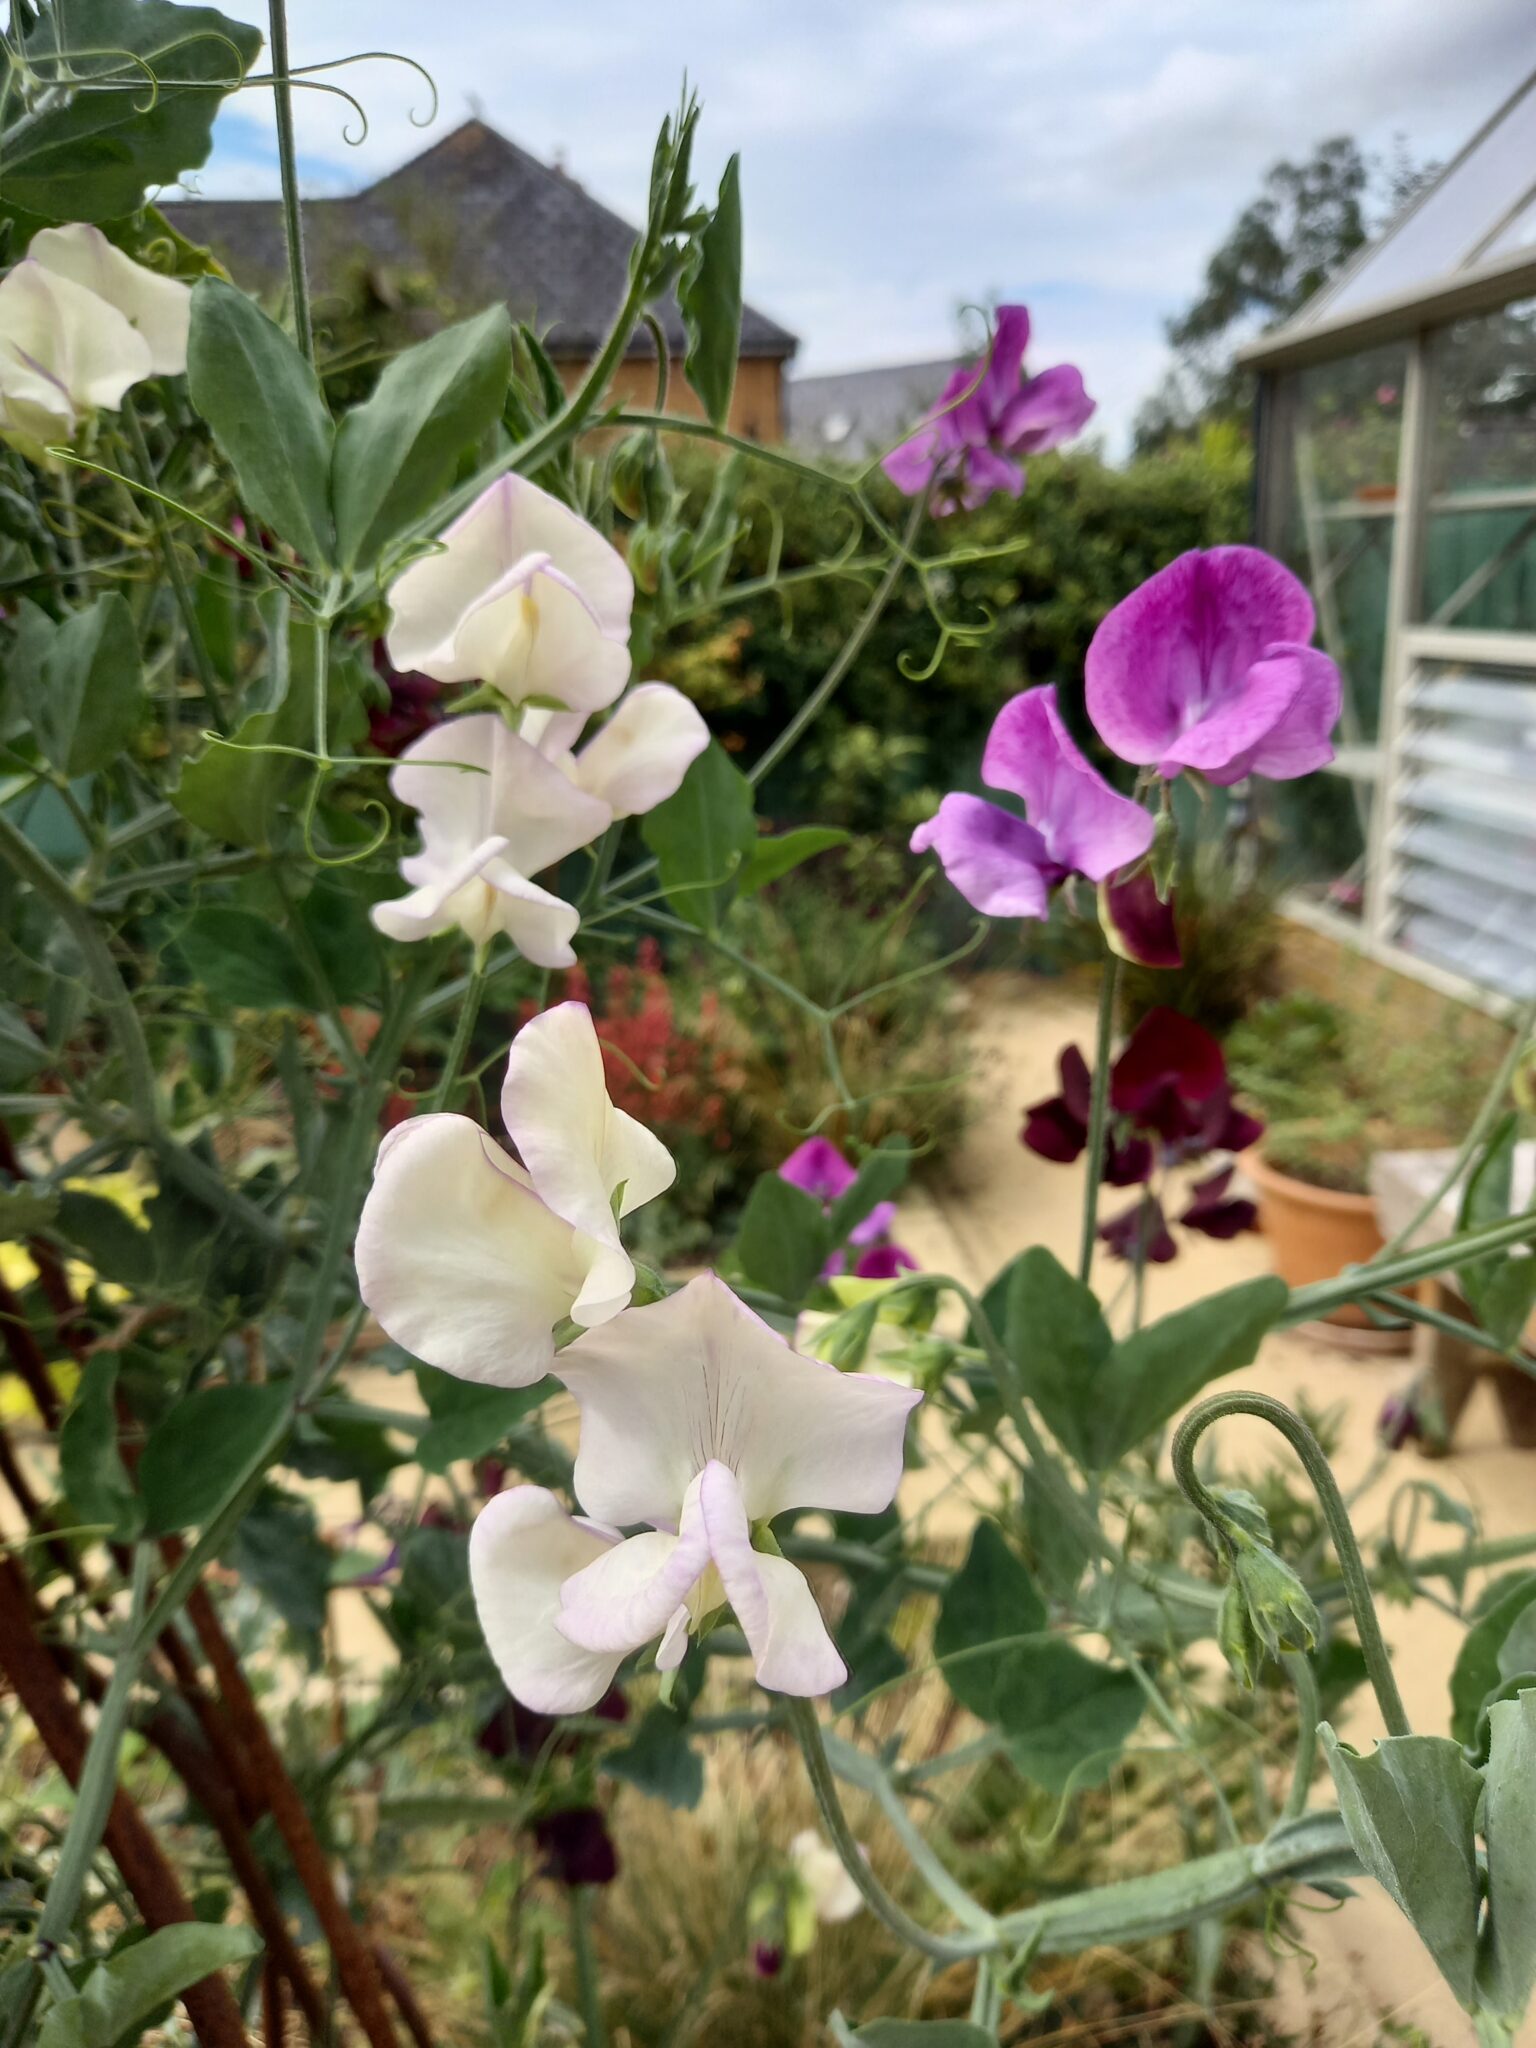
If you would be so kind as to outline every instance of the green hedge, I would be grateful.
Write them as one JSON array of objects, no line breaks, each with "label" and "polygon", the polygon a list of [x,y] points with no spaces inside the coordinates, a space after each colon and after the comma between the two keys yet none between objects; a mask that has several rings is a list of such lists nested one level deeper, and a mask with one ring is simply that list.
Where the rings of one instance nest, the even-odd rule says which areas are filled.
[{"label": "green hedge", "polygon": [[[1085,648],[1103,614],[1146,576],[1186,549],[1246,538],[1250,529],[1248,448],[1229,430],[1211,430],[1201,444],[1112,469],[1091,453],[1069,451],[1035,460],[1023,499],[996,498],[977,513],[929,522],[918,546],[927,553],[1020,540],[1018,553],[963,566],[943,579],[942,604],[957,623],[994,619],[996,629],[980,643],[953,642],[931,678],[909,679],[930,665],[939,635],[913,578],[908,577],[811,735],[766,785],[763,809],[781,820],[817,819],[862,831],[889,829],[926,816],[944,788],[976,785],[981,745],[999,705],[1027,683],[1055,681],[1082,738],[1081,679]],[[872,576],[821,578],[743,601],[711,619],[707,634],[684,623],[668,632],[651,667],[693,694],[728,747],[750,761],[821,677],[865,605]],[[764,575],[776,544],[783,572],[871,543],[849,496],[765,465],[753,468],[741,505],[752,526],[732,565],[731,581]],[[903,503],[881,480],[874,502],[892,523],[902,517]],[[709,472],[703,463],[683,465],[695,501],[701,504]]]}]

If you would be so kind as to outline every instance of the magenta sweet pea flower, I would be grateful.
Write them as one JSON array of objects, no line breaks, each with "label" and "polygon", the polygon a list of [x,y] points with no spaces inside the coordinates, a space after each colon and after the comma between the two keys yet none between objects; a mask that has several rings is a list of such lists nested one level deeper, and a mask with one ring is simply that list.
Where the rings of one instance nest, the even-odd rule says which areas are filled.
[{"label": "magenta sweet pea flower", "polygon": [[852,1186],[857,1176],[854,1168],[832,1141],[819,1135],[807,1139],[782,1162],[778,1169],[779,1177],[826,1204],[835,1201]]},{"label": "magenta sweet pea flower", "polygon": [[1184,554],[1142,584],[1108,614],[1092,638],[1086,660],[1086,698],[1090,718],[1107,745],[1127,762],[1152,767],[1169,780],[1189,768],[1224,786],[1253,775],[1280,780],[1303,776],[1333,760],[1331,736],[1343,703],[1340,673],[1331,658],[1309,644],[1316,624],[1312,602],[1300,581],[1277,560],[1252,546],[1224,546]]},{"label": "magenta sweet pea flower", "polygon": [[1030,333],[1029,313],[1022,304],[999,307],[996,329],[986,366],[961,366],[953,372],[932,415],[909,438],[884,458],[882,469],[903,493],[914,497],[931,488],[935,513],[978,507],[998,489],[1019,497],[1026,481],[1021,457],[1049,449],[1080,431],[1096,409],[1075,366],[1060,365],[1030,378],[1023,373],[1023,360]]},{"label": "magenta sweet pea flower", "polygon": [[1026,818],[979,797],[955,791],[945,796],[936,815],[918,827],[909,842],[914,853],[935,848],[950,880],[973,907],[987,915],[1041,919],[1047,918],[1051,890],[1072,872],[1097,882],[1142,857],[1151,845],[1155,821],[1142,807],[1116,793],[1079,752],[1059,714],[1054,684],[1021,693],[1004,705],[992,727],[982,761],[982,781],[1023,801]]},{"label": "magenta sweet pea flower", "polygon": [[[820,1135],[805,1140],[778,1168],[778,1176],[820,1201],[826,1211],[855,1183],[857,1172],[835,1144]],[[890,1237],[898,1213],[895,1202],[887,1200],[876,1203],[867,1215],[848,1232],[848,1243],[860,1252],[854,1267],[855,1278],[897,1278],[902,1270],[916,1270],[917,1261]],[[822,1279],[842,1275],[848,1266],[845,1252],[834,1251],[822,1268]]]}]

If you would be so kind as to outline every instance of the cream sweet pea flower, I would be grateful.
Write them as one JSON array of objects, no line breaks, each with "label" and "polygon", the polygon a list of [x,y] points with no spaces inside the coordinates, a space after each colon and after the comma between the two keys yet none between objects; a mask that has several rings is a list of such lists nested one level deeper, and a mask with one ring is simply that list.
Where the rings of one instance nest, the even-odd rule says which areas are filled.
[{"label": "cream sweet pea flower", "polygon": [[[558,1370],[582,1412],[573,1490],[590,1520],[558,1529],[547,1506],[518,1487],[490,1501],[476,1522],[470,1544],[471,1578],[482,1627],[509,1690],[535,1711],[572,1712],[597,1702],[625,1656],[660,1637],[655,1663],[664,1671],[681,1663],[690,1631],[728,1602],[747,1638],[760,1685],[786,1693],[818,1697],[842,1683],[847,1674],[803,1575],[790,1561],[754,1546],[753,1527],[792,1507],[874,1514],[890,1503],[901,1475],[906,1417],[921,1396],[874,1377],[850,1377],[796,1354],[713,1274],[704,1274],[664,1301],[631,1310],[575,1341],[559,1355]],[[627,1539],[614,1532],[636,1522],[650,1526]]]},{"label": "cream sweet pea flower", "polygon": [[612,811],[491,712],[454,719],[429,729],[406,750],[389,776],[392,790],[420,815],[422,850],[401,860],[402,876],[415,887],[406,896],[373,906],[372,917],[379,929],[398,940],[416,940],[459,926],[478,947],[504,931],[533,964],[553,968],[573,965],[572,940],[580,919],[576,909],[529,878],[597,837],[611,821]]},{"label": "cream sweet pea flower", "polygon": [[855,1917],[864,1907],[865,1901],[852,1875],[845,1867],[837,1852],[815,1828],[809,1828],[798,1832],[789,1845],[789,1858],[796,1877],[804,1888],[817,1920],[825,1924],[837,1924]]},{"label": "cream sweet pea flower", "polygon": [[533,711],[526,713],[520,731],[548,758],[557,763],[577,786],[607,804],[614,819],[645,814],[676,792],[691,762],[709,745],[709,729],[694,704],[674,687],[651,681],[632,688],[578,753],[572,750],[585,722],[583,715]]},{"label": "cream sweet pea flower", "polygon": [[471,1119],[450,1113],[415,1116],[384,1137],[360,1222],[355,1253],[361,1296],[387,1334],[417,1358],[464,1379],[509,1387],[532,1384],[550,1370],[555,1358],[553,1331],[567,1317],[588,1329],[617,1315],[631,1299],[635,1270],[621,1242],[618,1220],[671,1186],[676,1167],[664,1145],[609,1100],[597,1036],[587,1007],[572,1001],[544,1011],[521,1029],[511,1047],[501,1101],[503,1121],[522,1159],[516,1162]]},{"label": "cream sweet pea flower", "polygon": [[98,409],[117,409],[129,387],[153,375],[177,375],[185,370],[191,294],[187,286],[135,263],[93,226],[73,224],[37,232],[26,256],[0,283],[0,434],[34,462],[47,462],[47,445],[71,440],[85,416]]},{"label": "cream sweet pea flower", "polygon": [[479,681],[498,690],[516,705],[537,698],[586,713],[601,709],[619,697],[630,675],[628,644],[634,582],[620,554],[577,514],[527,480],[510,474],[494,483],[443,533],[439,550],[412,563],[389,589],[392,616],[385,642],[392,665],[448,683]]}]

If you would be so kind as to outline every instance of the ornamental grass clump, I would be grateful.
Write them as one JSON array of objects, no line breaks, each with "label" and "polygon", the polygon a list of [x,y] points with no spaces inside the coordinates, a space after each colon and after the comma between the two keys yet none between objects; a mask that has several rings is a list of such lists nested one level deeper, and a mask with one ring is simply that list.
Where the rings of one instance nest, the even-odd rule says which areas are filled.
[{"label": "ornamental grass clump", "polygon": [[[1208,1032],[1159,1003],[1119,1042],[1119,963],[1177,964],[1183,790],[1301,778],[1331,761],[1340,682],[1296,578],[1253,547],[1187,550],[1119,591],[1076,673],[998,690],[966,789],[893,798],[857,902],[810,863],[857,855],[837,828],[762,813],[893,604],[925,621],[927,681],[992,630],[954,591],[977,557],[946,520],[1000,492],[1031,516],[1025,460],[1072,437],[1093,411],[1076,369],[1028,363],[1028,314],[1009,304],[927,418],[865,470],[828,472],[731,430],[742,309],[740,164],[695,188],[696,101],[664,121],[607,336],[570,388],[533,329],[492,304],[327,387],[294,164],[291,59],[282,0],[269,33],[176,0],[37,0],[12,10],[0,120],[0,546],[6,988],[0,1012],[0,1299],[0,1457],[7,1859],[0,1894],[0,2048],[132,2043],[179,2006],[202,2048],[290,2038],[518,2044],[830,2037],[875,2048],[1142,2025],[1132,1949],[1181,1974],[1153,2023],[1203,2025],[1241,1974],[1223,1936],[1376,1879],[1414,1926],[1483,2043],[1512,2041],[1536,1977],[1528,1844],[1536,1764],[1532,1536],[1434,1545],[1416,1513],[1361,1543],[1317,1432],[1268,1394],[1228,1388],[1273,1332],[1359,1300],[1434,1319],[1406,1289],[1451,1270],[1503,1350],[1521,1356],[1536,1224],[1514,1201],[1505,1066],[1460,1147],[1471,1190],[1453,1236],[1303,1289],[1259,1276],[1150,1318],[1141,1281],[1171,1222],[1222,1238],[1249,1220],[1223,1163],[1254,1135]],[[1073,1212],[1076,1258],[1024,1243],[989,1277],[917,1262],[908,1183],[961,1061],[951,977],[989,930],[1070,923],[1101,964],[1096,1034],[1027,1121]],[[691,1272],[645,1256],[689,1154],[671,1143],[674,1036],[590,990],[648,939],[647,976],[703,958],[745,1046],[696,1107],[701,1120],[757,1132],[761,1171],[711,1213]],[[652,666],[676,629],[786,585],[852,580],[859,614],[759,749]],[[219,104],[248,84],[275,93],[289,283],[275,318],[146,198],[205,161]],[[679,1818],[731,1773],[753,1810],[714,1904],[720,1948],[637,1979],[638,1920],[678,1928],[706,1831]],[[1445,1733],[1412,1730],[1376,1609],[1380,1589],[1468,1621]],[[756,463],[836,503],[840,542],[794,572],[744,563]],[[1236,1413],[1278,1432],[1302,1476],[1263,1501],[1224,1482],[1207,1432]],[[691,414],[622,397],[616,372],[672,326]],[[723,453],[701,513],[675,482],[664,438],[682,427]],[[952,946],[912,938],[915,906],[945,876],[976,916]],[[1371,1688],[1360,1748],[1333,1731],[1343,1674]],[[628,1856],[677,1880],[615,1906]],[[1091,730],[1072,736],[1057,693],[1081,685]],[[1103,1184],[1139,1189],[1130,1217],[1100,1215]],[[1497,1560],[1499,1597],[1474,1608],[1470,1574]],[[1173,1219],[1166,1176],[1200,1162]]]}]

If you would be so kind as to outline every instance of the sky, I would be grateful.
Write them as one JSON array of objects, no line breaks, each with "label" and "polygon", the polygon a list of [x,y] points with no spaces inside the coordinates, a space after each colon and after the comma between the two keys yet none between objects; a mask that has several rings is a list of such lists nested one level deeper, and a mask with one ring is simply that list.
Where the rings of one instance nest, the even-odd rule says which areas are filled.
[{"label": "sky", "polygon": [[[615,211],[639,221],[655,132],[687,75],[704,102],[695,170],[710,190],[728,153],[742,152],[747,297],[799,335],[801,372],[943,357],[955,349],[966,304],[1023,299],[1035,315],[1031,367],[1074,360],[1101,406],[1095,425],[1112,456],[1124,452],[1133,415],[1167,360],[1162,324],[1197,292],[1205,260],[1273,161],[1341,132],[1385,152],[1400,135],[1416,158],[1446,158],[1536,64],[1536,10],[1529,0],[771,0],[570,0],[537,7],[519,0],[289,0],[294,65],[323,63],[365,50],[394,49],[430,67],[438,97],[407,67],[375,58],[318,74],[362,101],[369,132],[338,96],[303,90],[296,117],[305,190],[330,195],[363,186],[476,113],[536,154],[554,160]],[[256,88],[230,103],[196,188],[216,196],[267,196],[278,189],[269,95]],[[228,12],[265,23],[265,0],[221,0]]]}]

